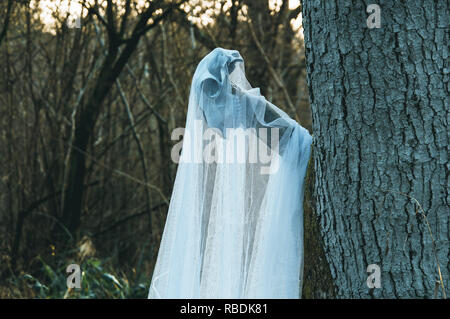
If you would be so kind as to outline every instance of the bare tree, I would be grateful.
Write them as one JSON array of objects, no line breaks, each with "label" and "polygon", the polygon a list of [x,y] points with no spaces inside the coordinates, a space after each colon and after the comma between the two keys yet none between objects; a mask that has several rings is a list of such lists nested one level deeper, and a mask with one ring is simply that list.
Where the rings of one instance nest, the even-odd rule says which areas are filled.
[{"label": "bare tree", "polygon": [[[175,7],[179,6],[182,2],[167,5],[162,1],[151,2],[147,9],[140,14],[131,34],[128,38],[124,38],[126,31],[130,10],[126,10],[120,21],[116,21],[113,2],[109,0],[106,9],[107,14],[106,18],[101,15],[96,7],[90,7],[90,12],[96,16],[106,28],[108,36],[108,49],[98,75],[94,80],[96,84],[91,94],[82,105],[77,106],[77,111],[74,136],[72,146],[74,150],[70,157],[67,183],[65,189],[65,196],[63,206],[63,215],[62,219],[64,224],[70,232],[75,232],[80,224],[83,195],[83,185],[86,171],[85,160],[87,146],[105,98],[132,54],[135,50],[142,36],[170,14]],[[159,9],[164,11],[158,15],[154,13]],[[131,1],[127,1],[126,7],[128,8]],[[124,46],[120,53],[118,48]],[[150,24],[149,19],[153,20]],[[120,24],[120,27],[115,26]]]}]

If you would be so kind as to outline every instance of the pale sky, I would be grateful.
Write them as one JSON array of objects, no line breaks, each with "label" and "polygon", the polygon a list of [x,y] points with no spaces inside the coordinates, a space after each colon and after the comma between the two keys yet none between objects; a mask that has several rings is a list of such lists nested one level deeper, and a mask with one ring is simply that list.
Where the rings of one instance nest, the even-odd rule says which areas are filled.
[{"label": "pale sky", "polygon": [[[35,6],[37,1],[41,10],[40,19],[47,27],[45,31],[51,31],[55,23],[54,14],[58,12],[60,16],[64,16],[68,14],[68,12],[73,19],[82,15],[82,7],[78,0],[39,0],[41,1],[32,0],[30,5]],[[293,28],[301,33],[300,36],[302,36],[301,22],[302,18],[300,13],[297,19],[293,20],[292,23]],[[282,2],[281,0],[269,0],[269,5],[271,9],[279,8]],[[205,25],[213,20],[207,14],[201,15],[201,17],[199,22]],[[299,6],[301,0],[289,0],[289,8],[293,9]],[[138,4],[141,4],[143,9],[147,5],[146,0],[139,0]],[[214,6],[210,6],[211,8],[208,12],[212,13]],[[221,7],[216,5],[216,11]],[[204,0],[206,3],[211,1]]]}]

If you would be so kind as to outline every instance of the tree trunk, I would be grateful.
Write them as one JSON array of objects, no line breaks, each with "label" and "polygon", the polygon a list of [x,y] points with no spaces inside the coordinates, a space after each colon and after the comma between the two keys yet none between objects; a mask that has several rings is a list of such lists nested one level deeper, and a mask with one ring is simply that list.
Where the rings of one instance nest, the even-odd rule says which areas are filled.
[{"label": "tree trunk", "polygon": [[[114,22],[114,17],[113,2],[108,0],[107,11],[108,21],[102,21],[108,31],[108,38],[109,46],[95,85],[93,92],[87,100],[80,108],[77,112],[77,118],[75,128],[74,141],[72,146],[73,150],[68,169],[68,176],[67,185],[64,185],[65,192],[62,221],[65,226],[70,233],[75,235],[81,222],[82,206],[84,191],[83,185],[86,172],[86,155],[87,147],[98,117],[101,112],[103,102],[124,67],[137,47],[141,37],[145,35],[148,31],[156,26],[170,14],[174,8],[178,7],[186,0],[181,0],[180,2],[171,4],[166,7],[162,13],[152,19],[152,23],[148,24],[148,20],[154,15],[155,11],[159,10],[164,8],[153,3],[142,13],[139,16],[138,22],[134,26],[130,37],[125,40],[123,38],[126,30],[117,31]],[[122,16],[121,25],[121,29],[126,27],[128,15],[126,14]],[[100,16],[94,7],[89,10]],[[119,51],[120,45],[126,43],[120,53]],[[60,238],[60,233],[55,235]]]},{"label": "tree trunk", "polygon": [[[331,299],[336,297],[336,288],[332,279],[329,266],[324,253],[323,242],[320,232],[320,225],[318,221],[318,215],[315,210],[314,191],[314,170],[312,160],[309,161],[305,181],[304,204],[303,203],[304,213],[304,264],[303,273],[302,298],[307,299]],[[311,149],[312,155],[315,149]]]},{"label": "tree trunk", "polygon": [[[449,77],[448,58],[448,0],[413,0],[409,1],[387,0],[370,1],[354,0],[303,0],[303,19],[310,100],[313,116],[316,211],[319,215],[325,253],[339,298],[431,298],[444,296],[442,286],[448,287],[449,269],[449,235],[448,118]],[[366,21],[370,13],[366,13],[367,5],[377,2],[381,9],[381,28],[368,28]],[[367,266],[376,263],[381,269],[381,288],[369,288]],[[440,281],[439,268],[444,280]]]}]

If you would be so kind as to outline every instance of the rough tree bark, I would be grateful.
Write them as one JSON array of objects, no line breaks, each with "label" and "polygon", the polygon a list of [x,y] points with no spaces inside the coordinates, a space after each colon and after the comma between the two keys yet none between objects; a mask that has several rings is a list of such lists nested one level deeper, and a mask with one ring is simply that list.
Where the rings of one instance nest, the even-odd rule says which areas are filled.
[{"label": "rough tree bark", "polygon": [[[438,270],[439,263],[445,289],[449,283],[449,228],[448,123],[449,77],[448,52],[449,25],[447,0],[369,0],[303,0],[303,19],[310,100],[313,115],[316,210],[320,217],[321,231],[326,256],[337,291],[337,297],[358,298],[382,297],[387,298],[430,298],[443,296]],[[381,9],[381,28],[368,29],[366,22],[370,13],[366,13],[367,5],[377,3]],[[367,282],[367,266],[376,263],[381,269],[381,288],[368,289]],[[426,218],[422,214],[413,197],[419,202]]]}]

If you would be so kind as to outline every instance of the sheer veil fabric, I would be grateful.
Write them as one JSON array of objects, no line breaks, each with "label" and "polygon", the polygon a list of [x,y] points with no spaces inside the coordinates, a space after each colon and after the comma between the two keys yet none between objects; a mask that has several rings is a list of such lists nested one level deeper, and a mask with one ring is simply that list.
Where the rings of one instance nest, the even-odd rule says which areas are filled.
[{"label": "sheer veil fabric", "polygon": [[216,48],[200,61],[193,77],[190,94],[187,119],[181,154],[167,218],[149,292],[148,298],[299,298],[301,293],[301,282],[303,263],[303,201],[304,179],[309,158],[312,139],[308,131],[261,95],[258,88],[252,88],[245,76],[244,61],[238,51]]}]

